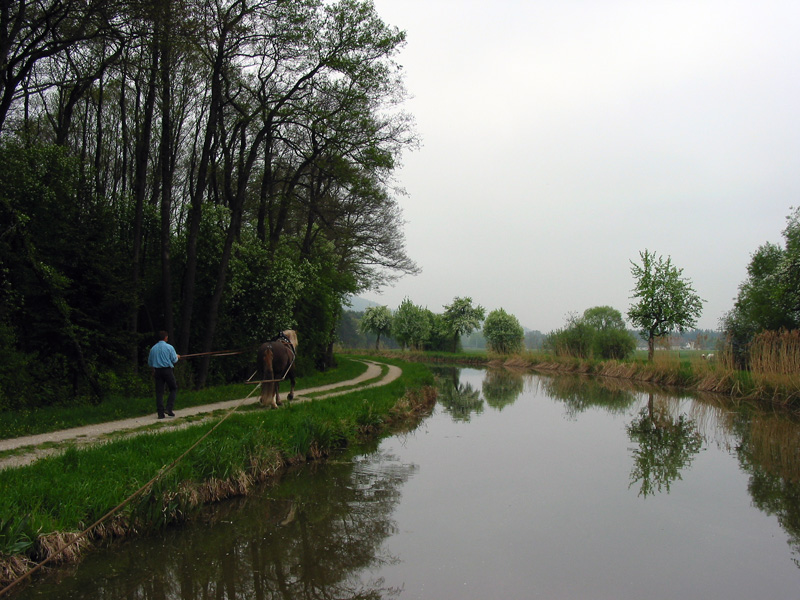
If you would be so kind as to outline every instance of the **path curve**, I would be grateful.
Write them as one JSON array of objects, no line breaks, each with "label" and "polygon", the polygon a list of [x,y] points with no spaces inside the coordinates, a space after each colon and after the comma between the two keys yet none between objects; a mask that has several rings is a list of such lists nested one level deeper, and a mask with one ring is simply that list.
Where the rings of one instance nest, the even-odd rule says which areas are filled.
[{"label": "path curve", "polygon": [[[40,447],[49,444],[85,445],[96,442],[103,436],[117,432],[128,432],[140,434],[182,427],[197,423],[197,420],[185,421],[186,417],[201,415],[217,411],[231,409],[239,405],[244,406],[258,403],[260,398],[252,393],[245,398],[179,409],[177,416],[173,419],[156,420],[154,415],[136,417],[23,437],[0,440],[0,452],[9,450],[24,449],[21,453],[0,459],[0,469],[11,467],[23,466],[43,457],[63,452],[66,446],[60,447]],[[302,390],[303,394],[326,392],[313,398],[297,395],[291,403],[321,399],[385,385],[394,381],[402,375],[402,370],[396,366],[367,360],[357,359],[367,365],[365,372],[353,379]],[[359,384],[375,379],[381,375],[383,365],[389,367],[388,373],[378,381],[363,385]],[[337,388],[348,388],[343,391]]]}]

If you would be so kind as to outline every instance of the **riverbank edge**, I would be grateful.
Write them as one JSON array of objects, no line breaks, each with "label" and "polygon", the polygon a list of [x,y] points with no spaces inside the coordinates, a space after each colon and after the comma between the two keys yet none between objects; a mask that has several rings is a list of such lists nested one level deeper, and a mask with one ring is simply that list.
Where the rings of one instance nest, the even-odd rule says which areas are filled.
[{"label": "riverbank edge", "polygon": [[[293,453],[275,444],[275,440],[266,435],[262,444],[255,448],[242,445],[247,452],[241,462],[244,467],[236,465],[227,477],[200,477],[196,480],[185,478],[168,487],[160,487],[157,483],[139,497],[136,504],[124,514],[118,514],[91,529],[85,536],[79,531],[56,531],[38,536],[26,552],[0,556],[0,591],[45,561],[52,565],[78,563],[84,554],[102,542],[134,536],[161,527],[171,526],[188,520],[192,514],[204,506],[230,498],[247,495],[251,489],[260,484],[277,484],[287,469],[298,464],[322,460],[349,447],[415,428],[421,420],[433,411],[437,396],[430,371],[407,374],[406,369],[397,381],[377,390],[354,390],[331,401],[327,399],[316,404],[308,403],[306,410],[313,411],[313,420],[320,433],[316,438],[307,439],[305,452]],[[382,403],[367,403],[364,396],[381,392],[392,395],[395,401]],[[332,403],[348,406],[349,416],[326,408]],[[90,449],[95,452],[108,452],[114,442]],[[226,471],[229,466],[216,464],[213,471]],[[164,438],[179,433],[167,431],[156,435]],[[301,435],[305,432],[296,431],[287,435]],[[5,525],[12,521],[4,515]],[[404,362],[393,357],[392,363]],[[67,552],[60,550],[69,544]],[[154,515],[156,521],[147,521]]]},{"label": "riverbank edge", "polygon": [[795,410],[800,409],[800,375],[759,374],[750,372],[728,369],[717,363],[709,363],[702,360],[667,360],[650,363],[634,360],[624,361],[610,360],[602,361],[560,357],[530,353],[510,355],[463,353],[431,353],[412,351],[373,351],[358,353],[367,356],[436,363],[448,363],[464,365],[498,367],[552,374],[562,373],[597,376],[680,389],[688,391],[718,394],[737,400],[746,400]]}]

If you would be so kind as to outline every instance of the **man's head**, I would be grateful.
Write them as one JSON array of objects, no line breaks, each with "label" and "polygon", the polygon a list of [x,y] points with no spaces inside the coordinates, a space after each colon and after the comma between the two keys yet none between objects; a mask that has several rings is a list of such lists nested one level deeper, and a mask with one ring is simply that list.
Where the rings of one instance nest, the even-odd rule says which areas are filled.
[{"label": "man's head", "polygon": [[160,330],[158,335],[159,337],[158,339],[160,340],[167,341],[168,337],[168,333],[166,331],[162,330]]}]

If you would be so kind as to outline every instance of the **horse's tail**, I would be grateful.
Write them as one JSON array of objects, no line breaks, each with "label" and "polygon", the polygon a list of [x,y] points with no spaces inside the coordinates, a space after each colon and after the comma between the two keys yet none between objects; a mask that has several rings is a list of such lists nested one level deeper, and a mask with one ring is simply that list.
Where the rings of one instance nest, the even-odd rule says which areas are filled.
[{"label": "horse's tail", "polygon": [[263,406],[273,401],[274,382],[270,381],[275,379],[273,369],[273,360],[274,356],[271,344],[264,344],[259,349],[258,355],[259,371],[262,379],[260,401]]}]

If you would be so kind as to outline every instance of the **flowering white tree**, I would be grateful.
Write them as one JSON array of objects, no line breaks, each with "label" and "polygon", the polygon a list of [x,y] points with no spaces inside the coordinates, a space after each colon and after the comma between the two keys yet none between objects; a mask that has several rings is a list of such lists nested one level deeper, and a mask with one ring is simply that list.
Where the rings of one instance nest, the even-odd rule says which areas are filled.
[{"label": "flowering white tree", "polygon": [[381,336],[387,337],[391,334],[392,320],[392,315],[390,309],[386,306],[371,306],[366,309],[362,318],[359,324],[359,330],[363,333],[371,333],[376,335],[376,350],[378,349]]},{"label": "flowering white tree", "polygon": [[400,305],[394,315],[393,320],[393,337],[403,348],[412,347],[417,348],[421,348],[429,336],[431,324],[426,309],[413,304],[407,297]]},{"label": "flowering white tree", "polygon": [[468,297],[462,298],[456,297],[451,304],[445,306],[444,319],[453,337],[453,349],[454,353],[458,348],[458,343],[462,335],[468,335],[480,327],[485,315],[485,310],[482,306],[472,307],[472,298]]}]

